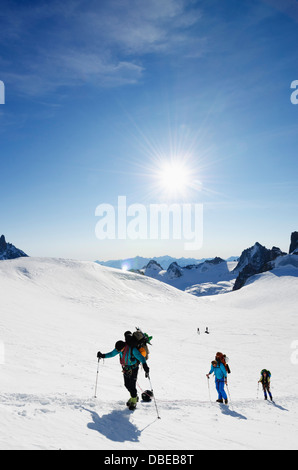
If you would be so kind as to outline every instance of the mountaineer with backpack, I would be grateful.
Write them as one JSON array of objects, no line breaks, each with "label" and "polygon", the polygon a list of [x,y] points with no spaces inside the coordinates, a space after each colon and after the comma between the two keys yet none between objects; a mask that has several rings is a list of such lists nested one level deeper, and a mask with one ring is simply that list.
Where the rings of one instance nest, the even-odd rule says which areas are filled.
[{"label": "mountaineer with backpack", "polygon": [[221,362],[217,362],[215,359],[211,364],[211,368],[209,373],[207,374],[206,375],[208,379],[213,372],[215,376],[215,379],[216,389],[218,393],[218,397],[217,402],[220,403],[226,402],[224,403],[228,405],[228,398],[223,386],[227,385],[227,372],[225,367],[223,363]]},{"label": "mountaineer with backpack", "polygon": [[265,369],[264,368],[261,372],[261,376],[259,381],[257,382],[262,384],[264,395],[264,399],[267,400],[267,391],[269,395],[271,401],[273,401],[273,398],[270,390],[271,380],[271,372]]},{"label": "mountaineer with backpack", "polygon": [[228,366],[229,359],[226,355],[220,352],[217,352],[215,358],[215,360],[219,365],[221,362],[224,366],[228,374],[232,373],[231,372],[229,365]]},{"label": "mountaineer with backpack", "polygon": [[147,364],[148,352],[147,344],[150,340],[148,336],[141,333],[144,338],[142,341],[138,340],[135,335],[128,331],[124,334],[125,338],[125,342],[120,340],[116,342],[115,347],[111,352],[104,354],[99,351],[97,355],[98,359],[107,358],[111,358],[119,355],[120,362],[122,369],[124,380],[124,384],[130,394],[130,398],[127,403],[130,410],[134,410],[137,406],[138,396],[136,386],[139,368],[139,364],[141,363],[145,372],[145,377],[149,379],[149,368]]}]

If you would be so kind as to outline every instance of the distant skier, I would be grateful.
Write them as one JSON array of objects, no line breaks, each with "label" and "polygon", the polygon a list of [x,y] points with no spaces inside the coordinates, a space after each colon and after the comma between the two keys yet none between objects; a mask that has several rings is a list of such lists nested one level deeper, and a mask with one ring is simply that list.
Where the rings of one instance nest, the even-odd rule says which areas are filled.
[{"label": "distant skier", "polygon": [[200,328],[197,328],[197,332],[199,336],[200,334]]},{"label": "distant skier", "polygon": [[208,328],[209,327],[206,327],[205,334],[210,334]]},{"label": "distant skier", "polygon": [[273,398],[270,390],[271,380],[271,374],[269,370],[263,369],[261,372],[261,377],[258,383],[262,383],[263,390],[264,394],[264,399],[267,400],[267,391],[272,402],[273,400]]},{"label": "distant skier", "polygon": [[213,372],[215,376],[215,380],[216,388],[218,393],[218,397],[217,402],[220,403],[226,402],[224,403],[228,405],[228,398],[223,386],[227,385],[227,372],[223,364],[216,361],[212,361],[211,365],[211,369],[209,373],[207,374],[206,374],[208,379]]},{"label": "distant skier", "polygon": [[146,378],[150,377],[149,376],[149,368],[146,361],[145,357],[140,353],[138,349],[134,347],[130,347],[126,342],[120,340],[116,342],[114,350],[108,353],[104,354],[99,351],[97,355],[98,359],[105,358],[111,358],[120,355],[120,361],[124,378],[124,384],[130,394],[130,398],[127,403],[127,406],[132,410],[136,408],[138,397],[136,386],[137,379],[139,367],[139,364],[142,363]]}]

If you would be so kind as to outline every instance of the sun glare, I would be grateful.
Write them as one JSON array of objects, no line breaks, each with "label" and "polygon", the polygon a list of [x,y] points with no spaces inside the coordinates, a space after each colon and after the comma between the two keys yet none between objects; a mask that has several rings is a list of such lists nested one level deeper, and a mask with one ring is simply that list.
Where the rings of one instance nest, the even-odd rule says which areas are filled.
[{"label": "sun glare", "polygon": [[157,175],[161,188],[168,193],[181,193],[185,192],[190,183],[190,172],[183,163],[177,162],[168,162],[163,164],[159,170]]}]

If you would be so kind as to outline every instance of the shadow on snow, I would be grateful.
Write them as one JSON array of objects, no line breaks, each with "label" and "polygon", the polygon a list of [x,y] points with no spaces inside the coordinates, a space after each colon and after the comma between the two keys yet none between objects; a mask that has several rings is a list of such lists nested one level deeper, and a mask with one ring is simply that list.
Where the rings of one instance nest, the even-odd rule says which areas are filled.
[{"label": "shadow on snow", "polygon": [[222,412],[222,414],[226,415],[239,419],[247,420],[247,417],[237,412],[232,409],[231,409],[226,405],[220,405],[220,408]]},{"label": "shadow on snow", "polygon": [[113,410],[112,412],[101,417],[94,411],[83,407],[81,408],[90,413],[92,418],[92,422],[88,423],[87,426],[90,429],[98,432],[103,435],[107,438],[115,442],[126,442],[124,441],[138,442],[141,434],[141,431],[129,420],[131,413],[128,409],[122,410]]}]

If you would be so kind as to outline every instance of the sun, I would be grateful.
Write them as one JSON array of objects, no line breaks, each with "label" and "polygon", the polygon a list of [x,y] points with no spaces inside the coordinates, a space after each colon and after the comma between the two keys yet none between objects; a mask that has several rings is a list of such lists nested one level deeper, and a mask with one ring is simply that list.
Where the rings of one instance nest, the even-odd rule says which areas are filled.
[{"label": "sun", "polygon": [[157,172],[157,177],[160,187],[166,192],[171,194],[180,193],[180,194],[185,192],[190,184],[191,171],[186,167],[184,163],[175,161],[176,162],[163,162]]}]

